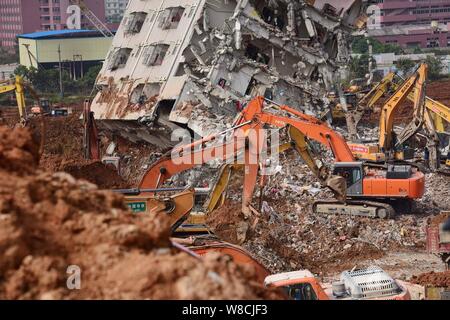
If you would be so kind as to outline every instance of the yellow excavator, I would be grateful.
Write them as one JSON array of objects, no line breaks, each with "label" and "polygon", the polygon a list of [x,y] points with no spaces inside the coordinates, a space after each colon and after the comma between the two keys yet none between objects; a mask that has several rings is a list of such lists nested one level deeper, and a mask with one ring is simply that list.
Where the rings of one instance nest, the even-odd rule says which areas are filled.
[{"label": "yellow excavator", "polygon": [[13,81],[8,81],[1,83],[0,84],[0,94],[12,92],[15,92],[17,103],[18,110],[20,119],[20,123],[25,124],[26,120],[25,96],[24,93],[24,82],[22,77],[17,75]]},{"label": "yellow excavator", "polygon": [[29,92],[33,97],[37,104],[31,108],[31,114],[35,115],[48,113],[50,106],[48,99],[42,99],[36,92],[30,84],[26,83],[22,77],[17,75],[14,79],[5,81],[0,83],[0,94],[14,92],[16,97],[19,116],[20,120],[20,124],[24,126],[27,121],[27,114],[25,98],[25,90]]},{"label": "yellow excavator", "polygon": [[[382,113],[380,117],[380,130],[379,141],[377,145],[370,145],[358,143],[349,144],[356,157],[360,159],[378,162],[386,161],[386,153],[391,153],[390,157],[399,160],[410,158],[400,146],[408,139],[420,130],[422,126],[425,128],[428,140],[427,149],[430,154],[430,167],[435,169],[438,167],[439,147],[439,134],[446,134],[444,121],[450,123],[450,108],[439,102],[425,96],[424,84],[426,79],[426,65],[422,64],[416,70],[413,75],[399,84],[394,81],[396,77],[396,73],[390,73],[380,82],[376,85],[358,102],[357,106],[342,116],[347,117],[347,123],[351,137],[355,140],[358,138],[357,133],[357,126],[365,111],[372,110],[381,97],[391,90],[395,91],[382,107]],[[397,138],[393,130],[393,118],[398,107],[407,99],[414,102],[414,118]]]},{"label": "yellow excavator", "polygon": [[427,71],[427,65],[422,64],[414,74],[402,84],[386,102],[382,108],[379,124],[379,137],[377,145],[370,145],[358,143],[349,143],[350,148],[357,158],[377,162],[383,162],[394,159],[401,160],[412,158],[405,154],[405,150],[401,148],[395,148],[399,145],[394,129],[394,116],[397,110],[407,98],[409,94],[414,92],[414,119],[411,123],[414,127],[403,132],[398,140],[405,141],[420,129],[423,123],[424,93],[424,89]]}]

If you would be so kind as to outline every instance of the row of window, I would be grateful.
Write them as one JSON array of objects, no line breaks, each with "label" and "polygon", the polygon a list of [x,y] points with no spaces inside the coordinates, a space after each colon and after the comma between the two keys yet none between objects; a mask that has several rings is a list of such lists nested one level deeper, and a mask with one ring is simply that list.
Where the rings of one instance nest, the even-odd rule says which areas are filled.
[{"label": "row of window", "polygon": [[[134,12],[124,18],[123,23],[124,29],[124,33],[130,33],[134,34],[140,32],[145,22],[147,21],[150,23],[154,22],[159,13],[153,11],[150,16],[145,12]],[[176,29],[184,14],[186,8],[180,7],[169,7],[164,10],[158,17],[158,27],[164,30],[171,29]],[[194,11],[194,7],[192,7],[188,17],[192,16]]]},{"label": "row of window", "polygon": [[[143,49],[142,59],[141,60],[143,65],[150,66],[157,66],[162,64],[169,50],[170,45],[161,43],[145,46]],[[111,58],[109,62],[108,69],[113,71],[117,69],[125,67],[132,50],[131,48],[121,48],[112,53]],[[135,52],[135,56],[138,57],[143,47],[138,47]],[[172,51],[173,55],[177,50],[179,45],[176,45]]]},{"label": "row of window", "polygon": [[446,7],[442,8],[436,8],[428,9],[430,8],[420,9],[416,9],[412,10],[412,13],[415,14],[421,14],[438,13],[443,13],[450,12],[450,7]]},{"label": "row of window", "polygon": [[[160,13],[154,11],[150,13],[144,12],[133,12],[124,18],[122,23],[125,34],[135,34],[140,32],[145,22],[153,23],[157,18],[157,26],[164,30],[177,28],[185,12],[185,8],[178,6],[180,7],[170,7],[165,9]],[[170,49],[170,44],[156,43],[143,47],[138,47],[135,52],[134,56],[138,57],[143,49],[141,63],[146,66],[157,66],[162,64]],[[131,48],[121,48],[111,53],[111,57],[108,57],[109,61],[108,69],[113,71],[125,67],[132,50]],[[191,7],[188,17],[192,17],[194,13],[195,7]],[[178,45],[175,45],[171,53],[175,54],[178,49]]]}]

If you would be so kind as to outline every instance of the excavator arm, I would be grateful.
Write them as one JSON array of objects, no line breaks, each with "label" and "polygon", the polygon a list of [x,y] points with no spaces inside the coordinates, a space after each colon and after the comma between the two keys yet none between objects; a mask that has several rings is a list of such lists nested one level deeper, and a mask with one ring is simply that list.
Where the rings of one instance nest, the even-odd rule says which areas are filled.
[{"label": "excavator arm", "polygon": [[[290,142],[280,145],[278,149],[278,153],[282,153],[288,150],[295,149],[304,162],[313,173],[319,179],[321,183],[327,186],[332,190],[335,191],[337,197],[341,197],[345,195],[345,191],[339,183],[336,183],[336,180],[331,179],[327,167],[323,166],[319,167],[310,151],[306,136],[299,130],[293,126],[289,126],[288,131]],[[226,195],[226,193],[231,175],[235,172],[242,169],[243,165],[231,164],[227,164],[222,166],[217,179],[212,188],[209,196],[204,206],[207,213],[211,212],[223,205]]]},{"label": "excavator arm", "polygon": [[[250,214],[250,205],[257,179],[259,167],[259,157],[263,146],[260,134],[262,133],[262,126],[257,123],[240,123],[235,127],[235,131],[231,142],[220,143],[212,146],[205,146],[206,143],[214,141],[220,137],[222,133],[197,141],[189,145],[176,148],[169,154],[167,154],[153,165],[146,173],[141,181],[140,186],[141,189],[155,189],[162,185],[166,180],[179,173],[207,163],[213,160],[219,159],[229,163],[238,163],[245,164],[244,185],[244,189],[242,199],[242,211],[246,216]],[[246,136],[252,129],[255,135]]]},{"label": "excavator arm", "polygon": [[336,132],[325,123],[311,116],[306,115],[298,111],[287,106],[279,106],[276,108],[287,113],[292,117],[281,116],[269,113],[263,111],[264,99],[263,97],[257,97],[249,103],[249,107],[244,112],[243,118],[248,121],[254,121],[278,127],[284,127],[289,125],[295,128],[303,134],[307,138],[318,142],[332,151],[334,155],[336,162],[351,162],[355,161],[351,151],[343,137]]},{"label": "excavator arm", "polygon": [[15,91],[19,115],[22,123],[23,121],[24,123],[26,116],[26,111],[25,107],[26,107],[25,101],[24,86],[23,78],[19,76],[17,76],[16,75],[14,84],[12,84],[0,85],[0,94]]},{"label": "excavator arm", "polygon": [[427,75],[428,66],[426,64],[422,64],[419,68],[417,72],[417,78],[414,91],[414,108],[413,119],[402,131],[398,136],[396,146],[402,145],[405,142],[416,133],[420,130],[424,122],[425,104],[425,90]]},{"label": "excavator arm", "polygon": [[357,127],[360,121],[366,110],[372,110],[374,106],[385,93],[388,92],[393,82],[395,76],[395,72],[390,72],[377,84],[367,93],[360,99],[355,109],[346,115],[349,133],[352,140],[358,140]]},{"label": "excavator arm", "polygon": [[[348,146],[343,138],[324,123],[313,117],[304,114],[287,106],[275,106],[280,111],[285,112],[289,116],[281,116],[263,111],[265,99],[261,97],[257,97],[250,102],[242,112],[234,128],[233,141],[211,146],[204,145],[218,139],[223,133],[199,140],[189,145],[178,147],[155,163],[145,174],[140,184],[140,189],[155,189],[162,185],[166,180],[177,174],[216,159],[224,160],[229,164],[238,164],[245,165],[242,210],[246,216],[251,212],[250,205],[257,180],[262,151],[264,147],[263,139],[266,137],[262,134],[264,125],[269,125],[279,128],[289,127],[289,132],[297,150],[310,168],[319,178],[323,182],[334,191],[339,200],[344,200],[346,193],[346,184],[342,177],[331,175],[323,170],[319,169],[306,147],[306,138],[317,141],[332,151],[337,162],[354,162],[354,158]],[[218,191],[223,191],[228,181],[230,167],[225,167],[219,179]],[[221,199],[217,191],[214,195],[210,207],[214,207]],[[239,162],[239,156],[243,156],[240,160],[244,162]]]},{"label": "excavator arm", "polygon": [[[424,108],[421,105],[424,98],[424,94],[423,90],[426,78],[427,70],[427,64],[421,64],[416,72],[400,86],[392,96],[391,96],[383,107],[381,112],[379,130],[380,130],[379,137],[379,147],[386,151],[390,151],[394,146],[394,133],[393,129],[395,112],[402,103],[406,100],[408,96],[417,86],[417,90],[415,90],[414,99],[414,107],[416,111],[415,113],[418,117]],[[401,139],[405,139],[409,135],[412,129],[408,129],[411,130],[402,134]],[[420,126],[420,123],[414,122],[415,126]],[[415,121],[421,121],[416,119]]]}]

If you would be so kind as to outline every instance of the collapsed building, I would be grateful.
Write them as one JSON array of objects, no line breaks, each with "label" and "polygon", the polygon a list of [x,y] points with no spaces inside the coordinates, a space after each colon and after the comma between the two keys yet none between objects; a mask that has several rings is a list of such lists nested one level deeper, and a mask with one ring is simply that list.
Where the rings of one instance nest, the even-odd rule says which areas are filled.
[{"label": "collapsed building", "polygon": [[327,107],[327,92],[333,88],[339,71],[348,66],[350,37],[352,31],[363,26],[366,19],[365,10],[367,3],[361,0],[336,1],[308,0],[181,0],[131,0],[97,80],[98,92],[92,103],[92,110],[103,126],[131,140],[142,140],[158,144],[170,144],[170,130],[178,127],[187,128],[197,135],[204,136],[227,128],[248,99],[258,94],[276,102],[290,105],[310,114],[317,114]]}]

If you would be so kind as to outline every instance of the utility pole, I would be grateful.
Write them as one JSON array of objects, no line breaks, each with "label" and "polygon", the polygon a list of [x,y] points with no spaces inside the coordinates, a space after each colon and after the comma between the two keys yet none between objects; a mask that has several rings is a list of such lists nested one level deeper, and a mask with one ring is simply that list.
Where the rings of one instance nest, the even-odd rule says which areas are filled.
[{"label": "utility pole", "polygon": [[61,53],[61,47],[62,46],[58,45],[58,49],[59,65],[59,73],[60,91],[60,98],[62,99],[64,96],[63,86],[62,75],[62,70]]}]

